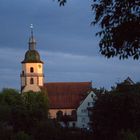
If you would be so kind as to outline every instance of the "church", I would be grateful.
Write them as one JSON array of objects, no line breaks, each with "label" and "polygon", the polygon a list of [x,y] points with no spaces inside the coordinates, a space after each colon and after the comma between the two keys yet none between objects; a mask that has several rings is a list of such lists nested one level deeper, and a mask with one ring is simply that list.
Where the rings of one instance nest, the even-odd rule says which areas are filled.
[{"label": "church", "polygon": [[34,37],[33,31],[33,27],[31,27],[31,33],[28,44],[28,49],[25,54],[24,60],[21,62],[22,66],[22,70],[20,75],[21,81],[21,93],[27,92],[30,91],[37,92],[42,90],[43,89],[47,90],[50,105],[49,112],[49,117],[52,119],[57,119],[61,124],[61,125],[65,127],[66,125],[70,127],[74,127],[83,128],[89,129],[92,122],[90,116],[91,112],[90,111],[94,104],[94,101],[95,95],[92,89],[92,82],[45,82],[44,79],[44,70],[43,68],[44,62],[41,60],[39,52],[36,49],[36,41]]}]

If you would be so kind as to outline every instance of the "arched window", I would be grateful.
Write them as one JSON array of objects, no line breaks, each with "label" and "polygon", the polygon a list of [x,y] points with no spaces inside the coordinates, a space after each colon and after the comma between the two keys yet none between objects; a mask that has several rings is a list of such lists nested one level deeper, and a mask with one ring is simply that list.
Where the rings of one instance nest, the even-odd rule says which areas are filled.
[{"label": "arched window", "polygon": [[32,66],[30,69],[31,74],[32,73],[34,72],[34,68]]},{"label": "arched window", "polygon": [[23,76],[24,75],[24,71],[22,71]]},{"label": "arched window", "polygon": [[60,110],[56,113],[56,117],[58,121],[61,121],[63,116],[63,112]]},{"label": "arched window", "polygon": [[32,77],[30,80],[30,84],[34,84],[34,79]]}]

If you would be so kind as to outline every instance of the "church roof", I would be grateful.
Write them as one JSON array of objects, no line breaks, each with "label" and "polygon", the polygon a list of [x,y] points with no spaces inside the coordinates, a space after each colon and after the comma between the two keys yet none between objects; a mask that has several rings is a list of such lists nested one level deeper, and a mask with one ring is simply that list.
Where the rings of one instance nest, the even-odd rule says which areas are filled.
[{"label": "church roof", "polygon": [[50,108],[53,109],[75,109],[79,106],[81,101],[87,96],[88,90],[89,92],[92,88],[92,82],[57,82],[53,83],[45,83],[44,86],[47,89],[49,101],[50,103]]},{"label": "church roof", "polygon": [[40,60],[40,56],[38,52],[39,51],[34,50],[28,50],[25,54],[24,62],[23,60],[22,63],[44,63]]}]

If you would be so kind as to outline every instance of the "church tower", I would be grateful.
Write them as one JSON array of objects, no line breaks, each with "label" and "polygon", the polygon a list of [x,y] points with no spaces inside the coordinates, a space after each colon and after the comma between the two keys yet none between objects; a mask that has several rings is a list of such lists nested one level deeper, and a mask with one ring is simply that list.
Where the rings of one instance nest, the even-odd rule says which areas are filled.
[{"label": "church tower", "polygon": [[22,70],[20,78],[21,76],[21,90],[22,94],[24,92],[32,91],[37,92],[42,90],[40,88],[44,85],[44,81],[43,66],[43,62],[40,60],[40,56],[38,52],[35,47],[36,47],[36,43],[33,33],[33,27],[31,24],[31,34],[29,40],[29,47],[26,53],[25,52],[25,57],[23,61],[21,62],[22,64]]}]

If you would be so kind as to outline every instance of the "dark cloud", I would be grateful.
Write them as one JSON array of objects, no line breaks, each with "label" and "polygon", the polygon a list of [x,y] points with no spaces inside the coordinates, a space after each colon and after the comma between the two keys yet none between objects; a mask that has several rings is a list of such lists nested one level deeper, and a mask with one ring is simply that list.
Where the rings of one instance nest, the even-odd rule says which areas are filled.
[{"label": "dark cloud", "polygon": [[140,62],[131,60],[121,61],[117,59],[113,59],[109,60],[99,56],[76,55],[64,53],[44,52],[43,52],[42,51],[42,55],[45,62],[45,70],[46,80],[51,81],[88,81],[92,80],[95,86],[98,87],[102,87],[104,86],[108,88],[110,87],[117,82],[121,82],[123,80],[128,76],[131,76],[134,80],[138,81],[140,79],[137,76],[139,72],[139,64]]},{"label": "dark cloud", "polygon": [[7,87],[13,87],[19,89],[20,87],[20,76],[21,66],[20,62],[24,59],[24,55],[28,47],[28,40],[30,32],[29,26],[32,22],[35,28],[34,32],[37,42],[37,47],[45,64],[44,68],[46,80],[47,81],[93,81],[93,85],[97,87],[102,87],[104,86],[108,88],[116,82],[120,81],[129,76],[135,81],[140,81],[138,76],[140,67],[140,62],[131,60],[131,59],[123,61],[116,59],[106,59],[99,55],[99,51],[98,44],[99,39],[94,35],[98,29],[89,25],[92,20],[92,16],[93,16],[91,11],[90,0],[84,1],[76,0],[69,0],[66,6],[62,7],[59,7],[57,1],[48,0],[41,0],[37,1],[31,0],[26,0],[22,1],[16,0],[8,1],[10,0],[1,0],[0,11],[0,18],[1,16],[0,25],[0,58],[1,62],[0,69],[1,77],[0,84],[0,88]]}]

